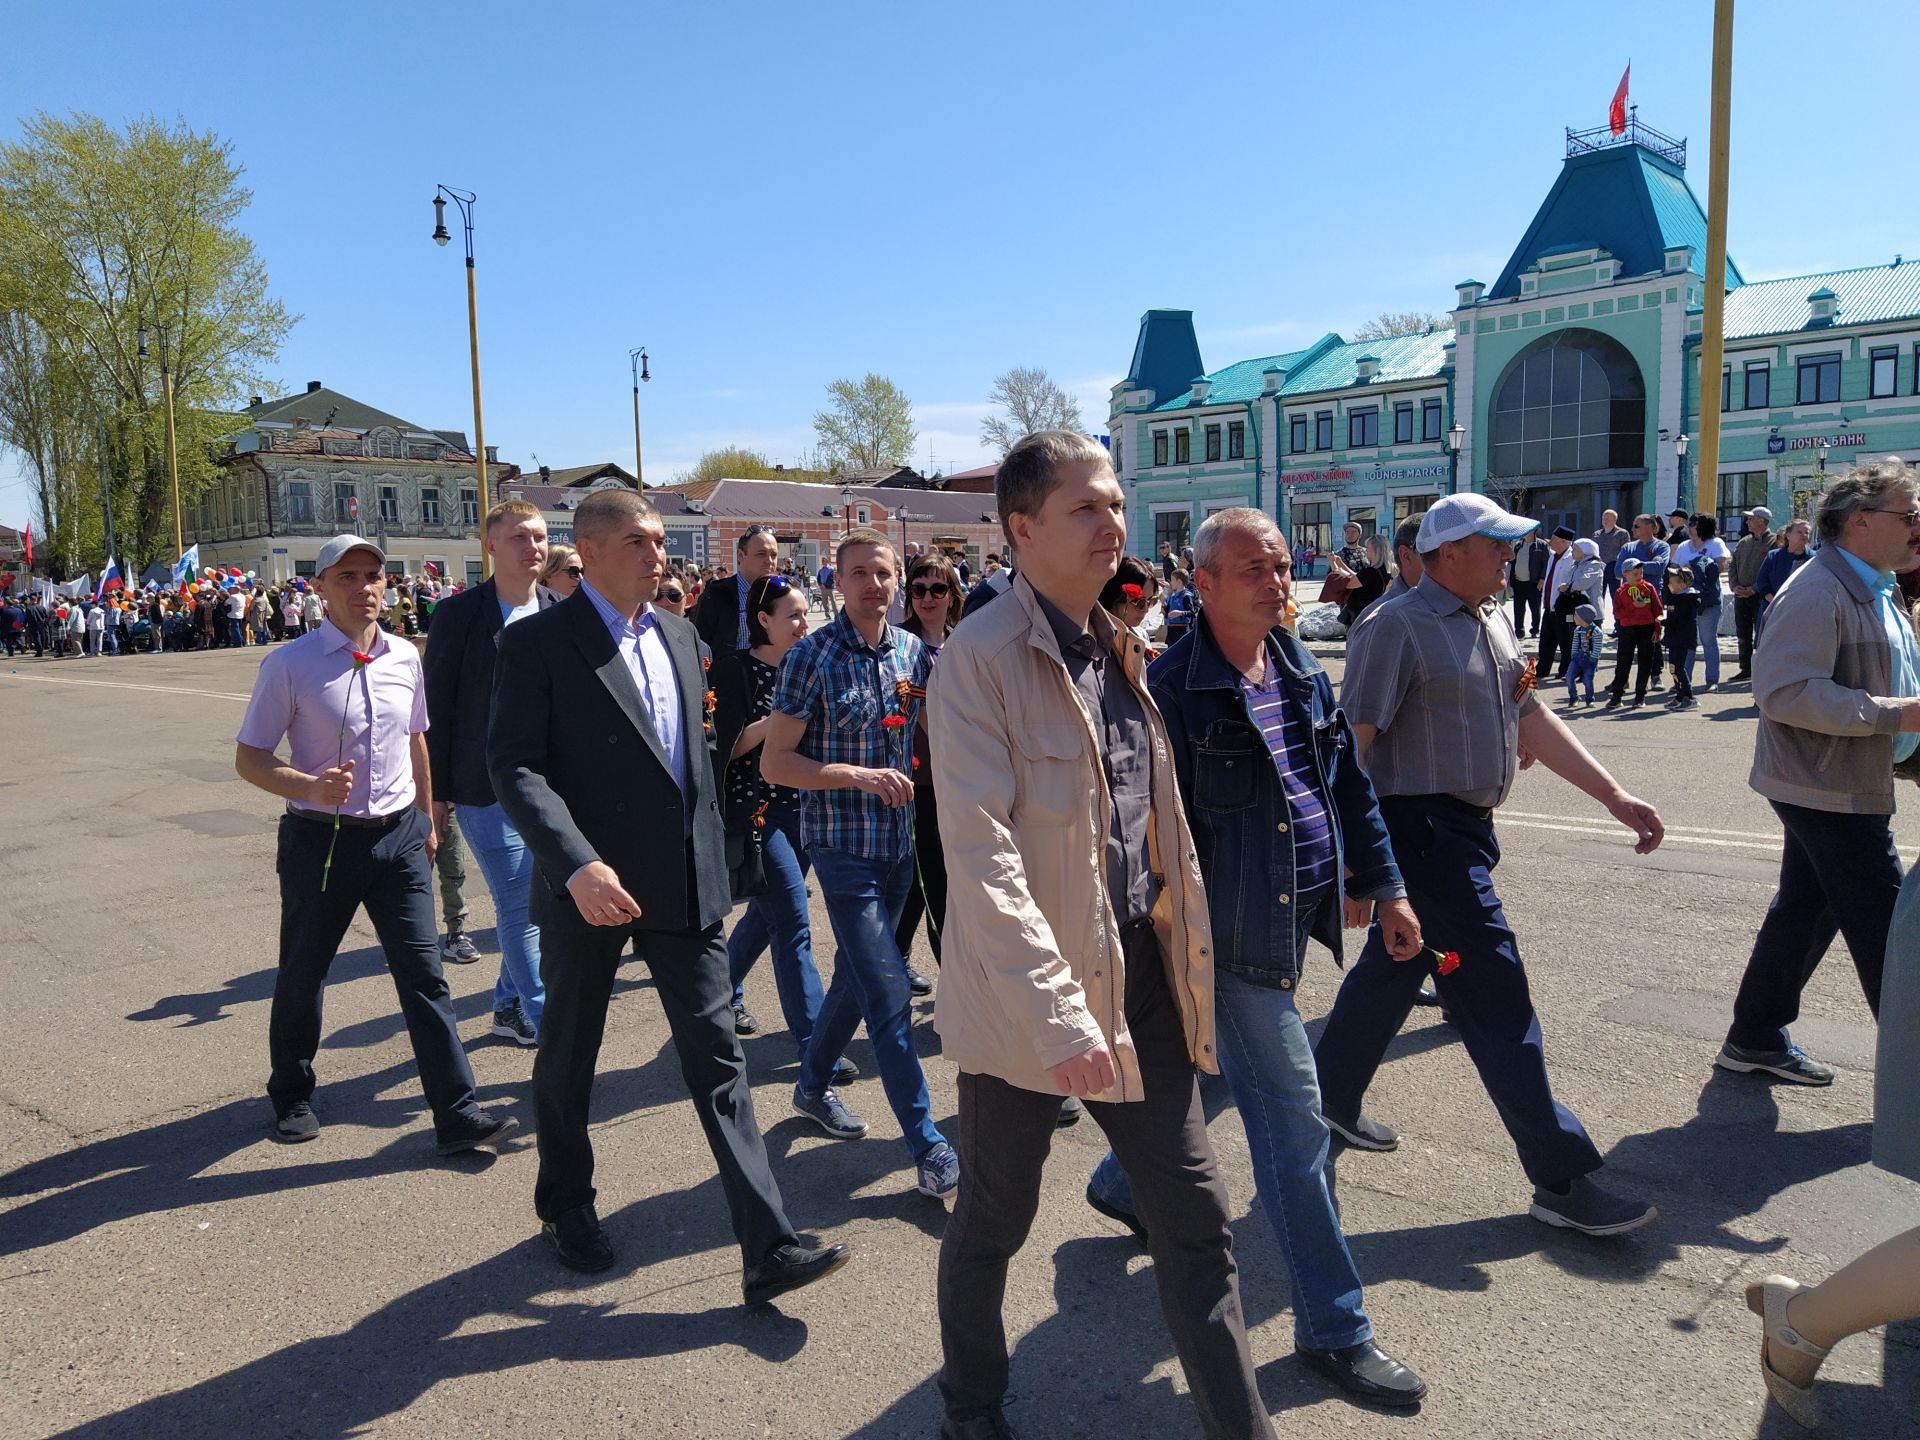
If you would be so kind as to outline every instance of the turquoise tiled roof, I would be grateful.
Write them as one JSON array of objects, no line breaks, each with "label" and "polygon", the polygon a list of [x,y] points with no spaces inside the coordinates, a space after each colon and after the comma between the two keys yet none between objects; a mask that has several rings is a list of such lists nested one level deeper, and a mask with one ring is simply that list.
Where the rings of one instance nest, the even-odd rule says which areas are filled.
[{"label": "turquoise tiled roof", "polygon": [[[1696,265],[1703,264],[1706,247],[1706,218],[1680,167],[1637,144],[1622,144],[1568,157],[1560,174],[1496,283],[1487,292],[1489,298],[1509,298],[1520,294],[1519,273],[1543,256],[1594,246],[1603,247],[1620,262],[1623,276],[1641,275],[1662,270],[1665,249],[1682,245],[1693,246]],[[1743,283],[1737,267],[1729,257],[1724,278],[1729,289]]]},{"label": "turquoise tiled roof", "polygon": [[1358,384],[1358,360],[1371,355],[1380,362],[1371,384],[1437,377],[1448,359],[1445,348],[1454,337],[1451,328],[1426,333],[1347,343],[1332,348],[1305,367],[1289,375],[1281,393],[1290,396],[1347,388]]},{"label": "turquoise tiled roof", "polygon": [[[1920,317],[1920,263],[1909,262],[1749,283],[1729,293],[1725,300],[1724,335],[1733,338],[1798,332],[1804,330]],[[1832,321],[1814,325],[1808,300],[1817,291],[1829,291],[1838,301]]]},{"label": "turquoise tiled roof", "polygon": [[1207,401],[1193,401],[1190,385],[1180,394],[1153,407],[1154,412],[1171,411],[1229,403],[1242,403],[1258,398],[1265,390],[1264,372],[1273,366],[1288,371],[1304,362],[1310,362],[1331,347],[1338,347],[1341,342],[1337,335],[1329,333],[1305,348],[1291,352],[1241,361],[1210,373],[1205,377],[1212,383]]}]

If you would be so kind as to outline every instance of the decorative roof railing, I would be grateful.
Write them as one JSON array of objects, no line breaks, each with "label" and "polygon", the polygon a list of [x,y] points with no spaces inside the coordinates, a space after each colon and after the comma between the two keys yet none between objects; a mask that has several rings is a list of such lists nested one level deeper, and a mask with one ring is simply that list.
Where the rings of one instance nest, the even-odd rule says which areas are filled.
[{"label": "decorative roof railing", "polygon": [[1638,120],[1631,110],[1624,128],[1619,134],[1614,133],[1610,124],[1584,130],[1566,129],[1566,157],[1570,158],[1617,145],[1638,145],[1683,169],[1686,163],[1686,140],[1672,137]]}]

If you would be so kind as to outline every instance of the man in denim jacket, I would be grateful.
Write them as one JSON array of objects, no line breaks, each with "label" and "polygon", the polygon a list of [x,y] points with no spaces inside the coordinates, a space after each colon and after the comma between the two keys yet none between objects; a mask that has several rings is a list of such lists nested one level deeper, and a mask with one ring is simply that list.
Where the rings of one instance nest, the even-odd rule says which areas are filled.
[{"label": "man in denim jacket", "polygon": [[[1241,507],[1210,516],[1195,536],[1196,581],[1203,603],[1194,629],[1149,668],[1150,690],[1162,712],[1206,887],[1215,947],[1217,1047],[1224,1079],[1202,1078],[1209,1118],[1223,1107],[1229,1087],[1246,1125],[1261,1204],[1276,1230],[1291,1277],[1297,1349],[1306,1362],[1358,1397],[1383,1405],[1417,1405],[1426,1384],[1377,1346],[1325,1170],[1331,1136],[1323,1115],[1313,1055],[1294,999],[1307,940],[1316,937],[1340,958],[1344,892],[1358,924],[1377,911],[1391,954],[1403,960],[1420,953],[1421,939],[1368,776],[1352,759],[1352,732],[1319,665],[1280,623],[1290,590],[1290,550],[1273,521],[1261,511]],[[1095,1173],[1087,1196],[1096,1209],[1139,1230],[1124,1172],[1110,1154]]]}]

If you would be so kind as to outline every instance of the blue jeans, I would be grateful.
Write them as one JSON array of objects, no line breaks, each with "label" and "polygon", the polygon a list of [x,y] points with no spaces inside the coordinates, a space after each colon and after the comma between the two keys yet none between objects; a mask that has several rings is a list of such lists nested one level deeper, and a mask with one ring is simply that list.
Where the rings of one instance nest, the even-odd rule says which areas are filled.
[{"label": "blue jeans", "polygon": [[811,863],[799,837],[798,813],[782,817],[770,817],[762,839],[767,891],[751,900],[727,941],[729,966],[735,1001],[743,999],[742,983],[763,952],[771,947],[777,993],[786,1027],[803,1055],[821,1012],[824,991],[812,956],[806,877]]},{"label": "blue jeans", "polygon": [[1597,656],[1576,653],[1569,662],[1567,677],[1567,690],[1569,701],[1575,699],[1576,685],[1584,680],[1587,700],[1591,701],[1594,697],[1594,679],[1597,666]]},{"label": "blue jeans", "polygon": [[829,1086],[833,1067],[864,1018],[886,1095],[916,1163],[945,1140],[931,1120],[928,1089],[911,1033],[911,995],[905,964],[895,941],[895,929],[914,875],[911,851],[894,860],[875,860],[830,847],[815,847],[811,853],[837,944],[834,972],[802,1061],[798,1088],[803,1095],[818,1096]]},{"label": "blue jeans", "polygon": [[[1297,1344],[1317,1349],[1340,1348],[1370,1339],[1373,1332],[1363,1304],[1363,1289],[1340,1222],[1327,1169],[1330,1133],[1323,1118],[1314,1056],[1292,991],[1261,985],[1228,971],[1216,971],[1216,1032],[1222,1076],[1198,1075],[1203,1106],[1209,1123],[1232,1096],[1246,1129],[1260,1204],[1273,1227],[1289,1272]],[[1111,1151],[1094,1171],[1090,1187],[1103,1201],[1130,1214],[1135,1210],[1127,1177]],[[1296,945],[1303,951],[1314,916],[1309,913],[1296,918]]]},{"label": "blue jeans", "polygon": [[492,1005],[497,1013],[517,1003],[530,1026],[539,1031],[545,998],[540,971],[541,947],[539,928],[528,921],[528,908],[535,860],[498,803],[484,806],[458,805],[455,818],[481,870],[495,906],[502,962]]},{"label": "blue jeans", "polygon": [[[1698,648],[1704,657],[1705,672],[1704,684],[1717,685],[1720,677],[1720,652],[1718,635],[1722,611],[1720,604],[1698,609],[1696,621],[1696,636]],[[1690,688],[1693,676],[1693,662],[1690,654],[1686,662],[1685,674]]]}]

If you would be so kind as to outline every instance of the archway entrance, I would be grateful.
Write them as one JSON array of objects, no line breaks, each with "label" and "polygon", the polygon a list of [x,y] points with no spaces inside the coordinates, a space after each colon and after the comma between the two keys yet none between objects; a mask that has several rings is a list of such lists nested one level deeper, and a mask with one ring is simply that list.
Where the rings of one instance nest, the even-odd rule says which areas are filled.
[{"label": "archway entrance", "polygon": [[1584,535],[1597,528],[1600,512],[1609,507],[1630,518],[1639,508],[1646,479],[1646,388],[1639,366],[1622,344],[1599,331],[1573,326],[1541,337],[1514,357],[1496,384],[1489,414],[1490,436],[1486,492],[1506,507],[1540,520],[1547,530],[1563,524]]}]

